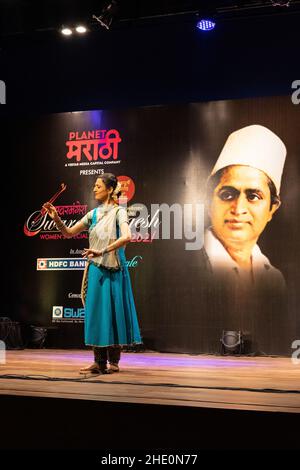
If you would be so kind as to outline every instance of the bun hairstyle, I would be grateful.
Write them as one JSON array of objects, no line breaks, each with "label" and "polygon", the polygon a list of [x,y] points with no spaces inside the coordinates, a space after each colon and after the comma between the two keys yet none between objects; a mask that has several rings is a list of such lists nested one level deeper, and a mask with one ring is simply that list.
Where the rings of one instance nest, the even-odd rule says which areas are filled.
[{"label": "bun hairstyle", "polygon": [[121,195],[121,185],[118,181],[115,175],[111,173],[105,173],[98,177],[103,181],[107,189],[112,188],[113,188],[113,190],[111,196],[114,200],[115,202]]}]

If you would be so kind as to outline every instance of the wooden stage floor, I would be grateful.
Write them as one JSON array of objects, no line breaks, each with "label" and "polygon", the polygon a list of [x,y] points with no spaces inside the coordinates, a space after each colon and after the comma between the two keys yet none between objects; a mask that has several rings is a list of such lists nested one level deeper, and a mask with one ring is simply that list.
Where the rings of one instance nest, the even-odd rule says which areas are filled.
[{"label": "wooden stage floor", "polygon": [[27,349],[20,351],[6,351],[6,364],[0,366],[0,394],[8,396],[40,397],[100,401],[108,402],[171,405],[176,406],[278,412],[300,413],[300,365],[294,365],[290,358],[254,357],[230,357],[159,353],[151,351],[140,353],[123,353],[120,365],[121,370],[118,374],[81,377],[78,372],[79,368],[90,364],[92,356],[91,351],[81,350],[55,350],[51,349],[33,350]]}]

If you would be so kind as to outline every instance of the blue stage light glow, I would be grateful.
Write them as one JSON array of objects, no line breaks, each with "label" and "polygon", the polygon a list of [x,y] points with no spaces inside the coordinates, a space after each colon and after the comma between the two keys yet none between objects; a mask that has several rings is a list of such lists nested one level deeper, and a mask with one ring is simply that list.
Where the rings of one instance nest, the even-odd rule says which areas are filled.
[{"label": "blue stage light glow", "polygon": [[210,31],[214,29],[216,24],[216,23],[209,19],[201,19],[201,20],[197,22],[197,28],[203,31]]}]

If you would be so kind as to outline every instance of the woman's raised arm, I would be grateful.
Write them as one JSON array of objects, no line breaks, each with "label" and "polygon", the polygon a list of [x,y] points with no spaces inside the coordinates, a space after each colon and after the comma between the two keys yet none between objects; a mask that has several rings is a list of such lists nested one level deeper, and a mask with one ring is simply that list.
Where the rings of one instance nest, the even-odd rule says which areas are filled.
[{"label": "woman's raised arm", "polygon": [[43,208],[47,211],[48,215],[52,218],[56,225],[58,229],[63,235],[63,236],[67,238],[71,238],[85,230],[86,230],[86,228],[85,224],[81,221],[78,222],[73,226],[69,228],[66,226],[60,218],[55,208],[51,203],[47,202],[43,205]]}]

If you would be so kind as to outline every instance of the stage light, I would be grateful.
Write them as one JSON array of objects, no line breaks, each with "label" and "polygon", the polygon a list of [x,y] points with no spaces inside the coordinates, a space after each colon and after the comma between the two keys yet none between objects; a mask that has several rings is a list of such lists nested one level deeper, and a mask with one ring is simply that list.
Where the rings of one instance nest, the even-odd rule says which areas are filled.
[{"label": "stage light", "polygon": [[76,28],[76,32],[80,33],[81,34],[85,33],[87,31],[86,27],[82,25],[78,25]]},{"label": "stage light", "polygon": [[221,354],[242,354],[243,352],[243,336],[241,331],[227,331],[223,330],[221,340],[220,338],[221,344]]},{"label": "stage light", "polygon": [[12,321],[9,317],[0,317],[0,340],[5,343],[5,349],[9,350],[10,349],[24,349],[23,341],[22,336],[21,330],[21,326],[19,322]]},{"label": "stage light", "polygon": [[43,348],[45,341],[47,337],[47,328],[43,327],[33,326],[35,325],[30,325],[31,331],[31,337],[29,342],[29,346],[32,348],[36,348],[38,349]]},{"label": "stage light", "polygon": [[116,0],[112,0],[103,8],[100,15],[99,16],[93,15],[93,18],[97,20],[101,25],[102,26],[108,30],[109,30],[112,23],[115,18],[116,15],[118,10],[118,5]]},{"label": "stage light", "polygon": [[70,28],[64,27],[61,29],[61,32],[62,34],[67,36],[72,35],[72,30]]},{"label": "stage light", "polygon": [[211,19],[207,18],[206,19],[202,18],[202,19],[198,21],[196,25],[198,29],[199,29],[202,31],[210,31],[214,29],[216,25],[216,22]]}]

